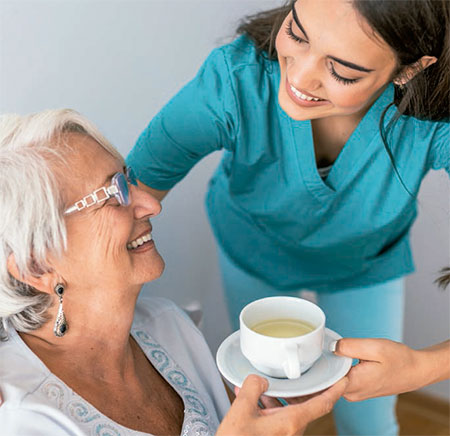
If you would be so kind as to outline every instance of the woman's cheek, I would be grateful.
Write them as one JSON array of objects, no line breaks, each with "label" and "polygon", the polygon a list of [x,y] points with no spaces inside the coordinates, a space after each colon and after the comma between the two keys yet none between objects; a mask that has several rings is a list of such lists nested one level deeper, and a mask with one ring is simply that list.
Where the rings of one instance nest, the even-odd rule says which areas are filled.
[{"label": "woman's cheek", "polygon": [[338,86],[333,85],[328,95],[328,99],[332,101],[333,105],[337,108],[341,109],[346,112],[351,113],[355,112],[361,109],[367,102],[367,98],[364,93],[356,88],[352,88],[353,85],[337,84]]}]

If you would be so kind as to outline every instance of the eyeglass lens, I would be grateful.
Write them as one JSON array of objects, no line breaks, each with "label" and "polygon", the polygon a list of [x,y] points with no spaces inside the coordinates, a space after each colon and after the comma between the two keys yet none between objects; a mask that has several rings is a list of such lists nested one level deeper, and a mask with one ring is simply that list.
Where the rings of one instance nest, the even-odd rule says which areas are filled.
[{"label": "eyeglass lens", "polygon": [[123,173],[116,173],[112,179],[112,183],[115,184],[118,189],[118,193],[114,194],[119,203],[124,206],[128,206],[130,203],[130,199],[128,185],[127,181]]},{"label": "eyeglass lens", "polygon": [[136,176],[134,171],[131,167],[127,167],[126,170],[126,175],[128,182],[129,183],[135,186],[137,186],[138,185]]}]

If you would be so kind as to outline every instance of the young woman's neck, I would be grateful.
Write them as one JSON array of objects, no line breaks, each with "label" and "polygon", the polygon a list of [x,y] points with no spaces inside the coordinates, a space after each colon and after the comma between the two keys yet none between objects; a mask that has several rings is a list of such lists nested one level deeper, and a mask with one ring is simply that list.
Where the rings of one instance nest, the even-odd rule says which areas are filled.
[{"label": "young woman's neck", "polygon": [[338,117],[330,117],[312,120],[311,122],[317,167],[323,167],[333,164],[362,118],[362,116],[357,117],[343,116]]}]

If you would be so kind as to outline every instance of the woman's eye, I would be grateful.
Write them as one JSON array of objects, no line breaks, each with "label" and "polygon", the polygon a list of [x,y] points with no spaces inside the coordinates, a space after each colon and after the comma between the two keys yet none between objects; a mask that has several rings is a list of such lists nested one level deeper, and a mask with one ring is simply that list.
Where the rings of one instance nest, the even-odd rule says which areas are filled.
[{"label": "woman's eye", "polygon": [[292,23],[293,21],[291,20],[286,27],[286,32],[288,36],[288,37],[299,43],[308,43],[308,41],[298,36],[293,32],[292,27]]},{"label": "woman's eye", "polygon": [[118,200],[114,197],[112,197],[108,199],[107,204],[110,206],[116,206],[114,207],[120,206],[120,204]]},{"label": "woman's eye", "polygon": [[[347,85],[353,84],[359,81],[360,80],[359,78],[353,79],[346,78],[337,74],[337,73],[334,68],[333,64],[330,64],[330,72],[334,79],[340,83]],[[286,27],[286,32],[287,36],[298,43],[308,43],[308,41],[307,40],[300,37],[295,34],[292,29],[293,20],[290,20]]]},{"label": "woman's eye", "polygon": [[115,207],[120,206],[120,204],[114,196],[110,197],[110,198],[103,202],[102,203],[98,209],[99,210],[103,208],[104,207],[111,207],[109,206]]},{"label": "woman's eye", "polygon": [[333,64],[330,64],[330,72],[334,79],[339,82],[346,85],[353,84],[359,81],[360,80],[359,78],[355,79],[351,79],[343,77],[337,74],[334,68]]}]

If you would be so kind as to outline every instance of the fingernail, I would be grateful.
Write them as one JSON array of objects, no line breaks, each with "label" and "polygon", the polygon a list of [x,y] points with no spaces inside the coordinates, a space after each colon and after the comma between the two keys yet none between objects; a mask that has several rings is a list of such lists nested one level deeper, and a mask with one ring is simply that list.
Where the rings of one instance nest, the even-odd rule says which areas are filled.
[{"label": "fingernail", "polygon": [[329,347],[329,351],[333,353],[336,351],[337,341],[335,340],[331,342],[330,341]]}]

